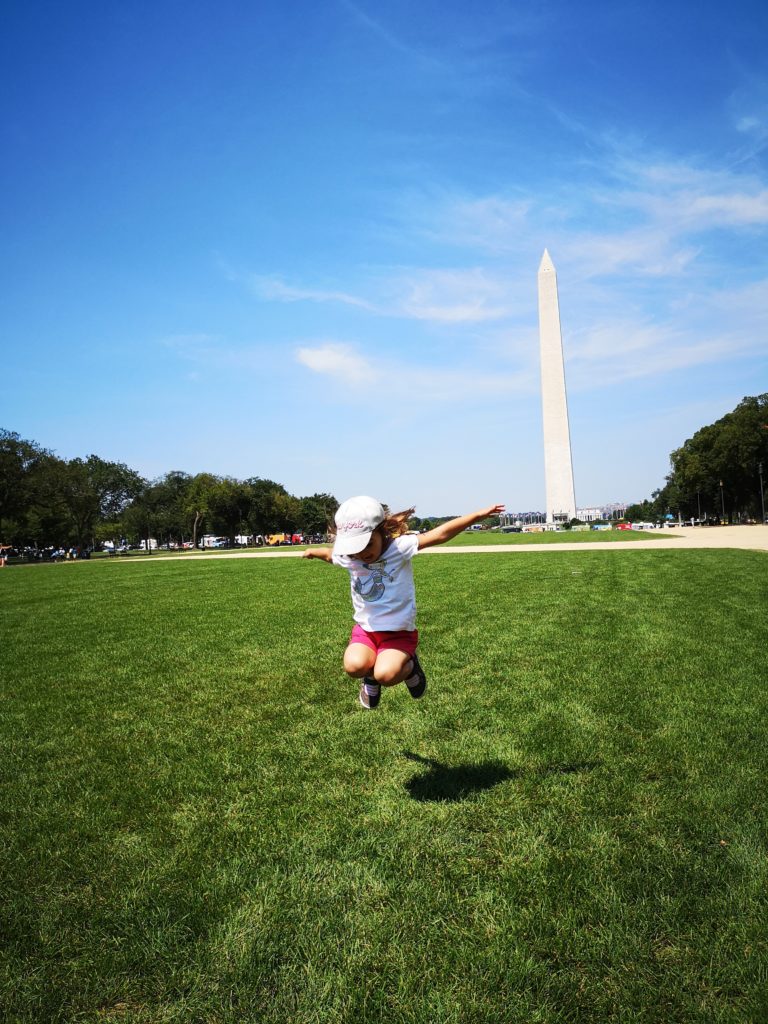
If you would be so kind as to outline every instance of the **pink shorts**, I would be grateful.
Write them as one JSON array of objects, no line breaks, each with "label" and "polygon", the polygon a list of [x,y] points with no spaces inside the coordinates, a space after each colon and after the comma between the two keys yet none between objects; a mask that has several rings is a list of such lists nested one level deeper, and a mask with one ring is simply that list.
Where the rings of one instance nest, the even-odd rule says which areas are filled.
[{"label": "pink shorts", "polygon": [[411,656],[415,654],[419,637],[418,630],[408,631],[392,631],[370,632],[363,629],[360,625],[356,624],[353,629],[348,643],[359,643],[368,647],[378,654],[379,652],[390,649],[398,650]]}]

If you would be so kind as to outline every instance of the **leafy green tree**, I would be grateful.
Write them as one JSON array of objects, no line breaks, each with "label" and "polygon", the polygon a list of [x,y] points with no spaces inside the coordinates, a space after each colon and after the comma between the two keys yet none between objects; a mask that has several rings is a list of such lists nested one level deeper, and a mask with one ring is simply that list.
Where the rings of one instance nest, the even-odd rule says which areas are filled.
[{"label": "leafy green tree", "polygon": [[183,509],[188,529],[191,534],[193,546],[198,548],[204,525],[212,519],[212,507],[215,500],[214,493],[220,479],[212,474],[206,473],[200,473],[193,477],[185,494],[183,502]]},{"label": "leafy green tree", "polygon": [[254,534],[266,535],[284,530],[282,508],[280,503],[281,499],[290,497],[284,486],[271,480],[254,477],[245,481],[250,498],[247,520],[250,532]]},{"label": "leafy green tree", "polygon": [[437,517],[429,517],[421,518],[417,516],[413,516],[409,521],[409,528],[414,531],[425,532],[434,528],[442,522],[448,520]]},{"label": "leafy green tree", "polygon": [[326,493],[316,494],[301,498],[298,519],[300,529],[307,534],[326,534],[340,503],[331,495]]},{"label": "leafy green tree", "polygon": [[275,510],[278,532],[295,533],[299,527],[300,513],[301,505],[299,499],[287,493],[277,495],[275,499]]},{"label": "leafy green tree", "polygon": [[209,500],[209,509],[211,514],[213,529],[227,536],[232,544],[234,538],[246,521],[251,502],[251,495],[247,485],[232,478],[221,478],[211,489]]},{"label": "leafy green tree", "polygon": [[28,542],[30,532],[34,533],[39,525],[39,514],[31,531],[29,527],[29,517],[40,496],[37,480],[42,465],[53,457],[51,453],[41,447],[35,442],[22,439],[17,433],[0,428],[0,541],[21,544]]},{"label": "leafy green tree", "polygon": [[759,465],[768,466],[768,393],[752,397],[745,397],[734,410],[715,422],[700,429],[670,456],[670,470],[663,488],[654,495],[654,502],[661,515],[671,512],[686,518],[713,513],[720,517],[724,504],[726,517],[732,522],[740,515],[755,516],[761,515]]},{"label": "leafy green tree", "polygon": [[185,534],[189,534],[187,519],[186,500],[193,477],[178,470],[171,472],[147,484],[123,518],[123,534],[136,538],[148,536],[157,537],[161,542],[172,540],[181,543]]},{"label": "leafy green tree", "polygon": [[297,499],[276,481],[255,477],[244,481],[203,472],[193,477],[178,470],[150,482],[122,463],[109,462],[94,455],[67,461],[5,429],[0,432],[0,540],[62,544],[112,540],[123,536],[135,540],[149,536],[164,540],[181,540],[190,535],[196,547],[204,531],[226,534],[231,538],[244,529],[257,534],[288,532],[325,533],[339,504],[333,496],[323,492]]},{"label": "leafy green tree", "polygon": [[74,459],[67,462],[59,460],[51,467],[55,490],[66,512],[71,538],[79,545],[84,545],[93,539],[94,528],[98,522],[118,518],[145,486],[145,482],[137,473],[121,463],[108,462],[90,454],[86,460]]},{"label": "leafy green tree", "polygon": [[627,506],[625,513],[625,519],[629,522],[654,522],[659,518],[655,502],[646,499],[641,502]]},{"label": "leafy green tree", "polygon": [[760,506],[758,463],[768,459],[768,430],[765,426],[768,422],[768,393],[759,396],[744,398],[738,406],[715,424],[717,431],[712,444],[713,468],[719,469],[719,477],[723,482],[723,495],[729,520],[733,521],[736,512],[756,516]]},{"label": "leafy green tree", "polygon": [[53,544],[58,546],[75,541],[71,518],[63,497],[59,481],[66,463],[51,454],[39,463],[34,472],[31,495],[32,499],[27,517],[28,528],[32,543],[40,548]]},{"label": "leafy green tree", "polygon": [[186,523],[184,512],[185,502],[193,477],[185,472],[174,470],[152,483],[153,492],[151,497],[153,514],[157,523],[157,532],[166,539],[172,539],[181,544],[184,538]]}]

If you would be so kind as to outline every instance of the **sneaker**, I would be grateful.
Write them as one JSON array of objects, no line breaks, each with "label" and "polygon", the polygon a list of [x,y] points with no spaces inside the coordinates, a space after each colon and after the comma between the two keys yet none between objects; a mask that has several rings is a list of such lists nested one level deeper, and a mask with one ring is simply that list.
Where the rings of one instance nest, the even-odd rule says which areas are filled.
[{"label": "sneaker", "polygon": [[427,679],[416,654],[412,656],[413,668],[413,674],[409,680],[405,681],[411,696],[415,699],[422,698],[427,686]]},{"label": "sneaker", "polygon": [[[359,701],[362,707],[369,710],[375,709],[379,704],[381,696],[381,685],[376,683],[373,679],[366,677],[360,687],[359,696]],[[375,692],[369,692],[369,690],[375,690]]]}]

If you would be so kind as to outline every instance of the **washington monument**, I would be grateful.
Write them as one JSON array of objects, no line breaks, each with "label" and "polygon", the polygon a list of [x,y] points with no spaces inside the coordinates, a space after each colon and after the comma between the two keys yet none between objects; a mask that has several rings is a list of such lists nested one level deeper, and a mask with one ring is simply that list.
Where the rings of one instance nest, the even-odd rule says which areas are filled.
[{"label": "washington monument", "polygon": [[546,248],[538,270],[538,290],[542,393],[546,494],[546,523],[567,522],[576,517],[576,508],[564,369],[556,271]]}]

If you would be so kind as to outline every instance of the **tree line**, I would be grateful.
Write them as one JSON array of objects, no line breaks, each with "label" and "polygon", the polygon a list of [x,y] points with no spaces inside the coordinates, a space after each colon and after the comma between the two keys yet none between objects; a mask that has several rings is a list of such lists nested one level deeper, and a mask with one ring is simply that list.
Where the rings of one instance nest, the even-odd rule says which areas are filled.
[{"label": "tree line", "polygon": [[252,535],[282,533],[325,534],[339,504],[335,498],[327,493],[301,497],[292,496],[281,483],[257,477],[242,480],[205,473],[193,475],[174,470],[151,482],[123,463],[106,461],[95,455],[67,460],[11,431],[0,429],[0,541],[17,549],[57,546],[97,547],[109,540],[127,539],[132,544],[150,536],[161,543],[168,542],[199,544],[205,533],[227,536],[232,542],[238,534]]},{"label": "tree line", "polygon": [[768,393],[752,397],[745,397],[734,410],[712,424],[701,428],[670,455],[670,471],[663,486],[652,493],[651,498],[627,508],[626,517],[631,521],[657,521],[670,514],[676,518],[722,520],[732,523],[748,520],[764,521],[765,515],[765,498],[762,473],[768,474]]},{"label": "tree line", "polygon": [[[282,484],[255,476],[244,480],[204,473],[193,475],[174,470],[151,482],[123,463],[106,461],[95,455],[67,460],[11,431],[0,429],[0,541],[17,549],[56,546],[97,547],[107,540],[155,538],[160,542],[189,542],[198,547],[204,533],[226,536],[284,533],[325,534],[339,505],[335,497],[326,493],[296,498]],[[687,519],[724,519],[730,522],[764,518],[763,468],[768,476],[768,394],[744,398],[733,411],[701,429],[670,455],[670,471],[663,485],[647,499],[627,508],[626,518],[631,521],[657,521],[670,514]],[[430,528],[441,519],[413,519],[412,528]]]}]

